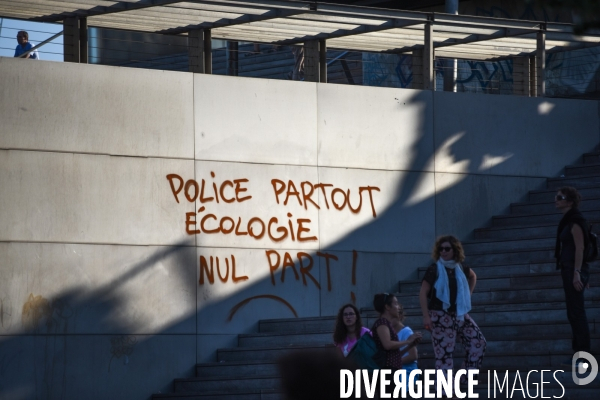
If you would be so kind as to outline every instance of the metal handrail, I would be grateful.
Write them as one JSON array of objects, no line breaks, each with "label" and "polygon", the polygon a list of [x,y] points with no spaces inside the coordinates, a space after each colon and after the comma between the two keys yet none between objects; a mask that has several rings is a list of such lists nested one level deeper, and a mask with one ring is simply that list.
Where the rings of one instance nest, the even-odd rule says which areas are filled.
[{"label": "metal handrail", "polygon": [[348,54],[349,52],[350,51],[345,51],[329,61],[328,63],[327,61],[327,66],[331,65],[333,63],[342,57]]}]

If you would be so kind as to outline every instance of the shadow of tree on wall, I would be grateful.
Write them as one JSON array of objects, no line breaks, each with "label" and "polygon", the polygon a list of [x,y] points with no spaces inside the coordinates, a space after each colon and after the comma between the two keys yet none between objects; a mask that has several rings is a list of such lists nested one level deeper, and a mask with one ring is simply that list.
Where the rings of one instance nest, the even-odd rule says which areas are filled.
[{"label": "shadow of tree on wall", "polygon": [[[86,397],[91,399],[120,398],[147,398],[153,393],[170,391],[173,379],[192,375],[197,359],[209,357],[199,348],[204,343],[217,347],[224,343],[236,343],[235,336],[228,332],[220,332],[201,325],[207,321],[214,321],[215,325],[234,323],[245,315],[259,315],[261,319],[294,317],[291,309],[283,304],[264,305],[274,300],[262,297],[241,305],[234,315],[221,310],[230,310],[242,301],[260,294],[268,294],[270,275],[245,283],[231,295],[204,300],[198,281],[198,247],[202,246],[202,236],[197,236],[169,246],[159,247],[140,263],[122,266],[123,272],[104,285],[94,288],[94,282],[72,287],[58,294],[31,293],[22,306],[12,308],[21,311],[21,316],[12,315],[13,320],[20,319],[20,328],[6,333],[0,344],[0,393],[2,398],[55,399]],[[428,226],[417,240],[424,242],[419,252],[408,254],[372,253],[364,248],[357,248],[357,264],[372,293],[361,293],[356,297],[357,304],[362,307],[370,305],[372,294],[379,291],[395,291],[398,279],[416,276],[416,269],[429,263],[429,249],[436,235],[453,232],[439,231],[438,226],[452,226],[454,215],[446,210],[438,213],[440,199],[459,198],[471,195],[472,187],[465,179],[458,179],[438,192],[433,167],[437,157],[444,157],[447,164],[462,166],[455,175],[481,174],[477,166],[482,165],[487,157],[506,157],[505,153],[499,154],[492,141],[477,148],[477,156],[473,157],[473,150],[462,147],[467,138],[480,132],[451,132],[445,136],[438,137],[422,125],[411,148],[412,161],[407,173],[397,185],[394,201],[374,219],[320,250],[329,253],[346,253],[344,264],[336,265],[335,277],[352,275],[352,249],[361,243],[395,240],[414,240],[413,231],[401,225],[412,215],[430,211]],[[299,316],[332,315],[331,310],[350,300],[350,289],[346,301],[337,303],[342,297],[329,297],[325,278],[325,266],[322,260],[317,266],[320,290],[310,281],[304,284],[289,271],[283,291],[290,285],[301,289],[296,298],[284,298]],[[171,301],[175,297],[194,301],[194,311],[174,320],[164,315],[156,316],[161,321],[172,321],[155,329],[140,331],[136,322],[128,321],[128,316],[135,315],[139,305],[141,314],[155,304]],[[180,291],[166,294],[148,293],[142,290],[132,294],[126,291],[127,285],[137,281],[137,289],[143,289],[150,275],[166,266],[170,268],[164,279],[177,283]],[[416,91],[410,102],[424,105],[422,115],[433,115],[431,93]],[[527,156],[515,145],[511,156],[501,162],[509,163]],[[257,323],[253,322],[235,334],[256,331]],[[518,200],[526,191],[519,195],[507,194],[503,204]],[[317,291],[319,297],[306,308],[302,304]],[[433,192],[423,190],[423,183],[432,181]],[[414,265],[397,265],[403,260],[413,260]],[[282,279],[280,270],[273,275],[278,284]],[[374,257],[375,264],[364,263],[370,257]],[[378,258],[390,263],[378,266]],[[481,184],[494,185],[494,179]],[[439,220],[449,220],[449,224],[440,224]],[[295,267],[298,271],[303,266],[296,262]],[[156,290],[155,286],[148,285],[148,290]],[[252,249],[260,253],[266,249]],[[565,160],[565,165],[576,160]],[[50,270],[54,265],[43,265]]]}]

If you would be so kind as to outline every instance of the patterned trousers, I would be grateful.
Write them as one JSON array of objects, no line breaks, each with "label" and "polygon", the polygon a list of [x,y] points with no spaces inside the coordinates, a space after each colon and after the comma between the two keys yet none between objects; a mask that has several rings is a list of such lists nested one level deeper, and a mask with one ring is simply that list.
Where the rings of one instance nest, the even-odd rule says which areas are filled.
[{"label": "patterned trousers", "polygon": [[[472,318],[467,313],[462,321],[457,320],[456,314],[443,311],[433,310],[429,310],[432,326],[432,333],[431,333],[433,348],[436,361],[435,366],[436,369],[449,370],[453,370],[453,354],[457,336],[459,336],[465,350],[466,354],[460,369],[480,369],[485,351],[486,347],[486,341],[480,329]],[[466,382],[466,375],[461,376],[461,382]]]}]

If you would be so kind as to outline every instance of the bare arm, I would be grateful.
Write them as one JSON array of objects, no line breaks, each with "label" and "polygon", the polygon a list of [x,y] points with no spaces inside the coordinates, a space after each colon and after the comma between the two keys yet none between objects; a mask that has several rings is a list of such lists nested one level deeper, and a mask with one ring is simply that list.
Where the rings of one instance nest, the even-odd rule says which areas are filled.
[{"label": "bare arm", "polygon": [[416,339],[421,337],[421,333],[413,333],[407,340],[403,341],[395,341],[391,340],[390,332],[388,327],[384,325],[377,326],[377,333],[385,350],[396,350],[406,346],[414,346]]},{"label": "bare arm", "polygon": [[581,227],[577,224],[573,224],[571,231],[574,240],[575,246],[574,275],[573,280],[573,284],[576,290],[580,292],[583,288],[583,285],[581,281],[579,272],[576,271],[581,269],[583,262],[584,242],[583,231]]},{"label": "bare arm", "polygon": [[468,278],[468,284],[470,289],[470,293],[472,294],[476,285],[477,279],[477,277],[474,271],[471,268],[470,273],[470,274]]}]

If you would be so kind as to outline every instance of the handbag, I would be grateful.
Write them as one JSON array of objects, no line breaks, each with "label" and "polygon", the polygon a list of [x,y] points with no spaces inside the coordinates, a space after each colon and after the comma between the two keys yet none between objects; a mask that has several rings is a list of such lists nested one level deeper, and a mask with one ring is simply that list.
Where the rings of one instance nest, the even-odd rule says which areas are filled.
[{"label": "handbag", "polygon": [[366,369],[371,372],[374,370],[384,368],[387,360],[387,355],[385,351],[377,348],[377,346],[371,335],[367,333],[360,337],[355,346],[351,350],[348,355],[348,358],[355,362],[361,369]]},{"label": "handbag", "polygon": [[387,352],[384,350],[378,349],[377,353],[372,356],[373,361],[381,368],[385,368],[386,367],[387,359]]}]

